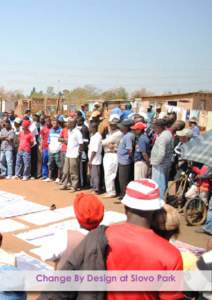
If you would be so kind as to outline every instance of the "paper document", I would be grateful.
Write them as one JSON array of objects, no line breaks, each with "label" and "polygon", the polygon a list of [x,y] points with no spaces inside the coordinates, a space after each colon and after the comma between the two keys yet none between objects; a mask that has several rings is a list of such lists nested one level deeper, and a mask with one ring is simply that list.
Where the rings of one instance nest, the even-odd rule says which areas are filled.
[{"label": "paper document", "polygon": [[46,227],[42,228],[35,229],[24,232],[16,235],[16,237],[25,241],[31,244],[38,246],[43,245],[46,243],[48,243],[49,238],[50,238],[55,235],[58,230],[67,230],[72,228],[72,220],[69,220],[55,224],[50,225]]},{"label": "paper document", "polygon": [[0,232],[2,233],[7,232],[11,232],[19,230],[26,229],[28,226],[14,220],[7,219],[5,220],[0,220]]},{"label": "paper document", "polygon": [[69,206],[69,207],[57,209],[52,211],[53,210],[41,211],[43,212],[34,213],[19,217],[19,219],[37,225],[44,225],[55,222],[60,221],[67,218],[72,218],[75,216],[74,211],[72,206]]},{"label": "paper document", "polygon": [[127,219],[126,215],[122,213],[120,213],[113,211],[107,211],[104,213],[104,217],[101,223],[101,225],[109,226],[110,225],[117,223],[125,222]]},{"label": "paper document", "polygon": [[23,200],[17,200],[9,202],[8,202],[6,206],[0,208],[0,217],[5,218],[13,217],[40,211],[47,210],[48,208],[47,206],[41,205],[27,200],[21,199]]}]

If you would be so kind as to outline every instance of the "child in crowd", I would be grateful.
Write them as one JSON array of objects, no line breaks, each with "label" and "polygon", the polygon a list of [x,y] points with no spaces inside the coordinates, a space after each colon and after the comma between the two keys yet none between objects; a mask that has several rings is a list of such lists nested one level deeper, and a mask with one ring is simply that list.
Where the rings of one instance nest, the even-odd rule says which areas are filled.
[{"label": "child in crowd", "polygon": [[20,178],[22,174],[22,168],[23,170],[23,180],[28,180],[30,176],[31,162],[31,148],[33,145],[35,141],[33,136],[29,129],[30,124],[30,120],[24,120],[22,123],[22,130],[19,134],[19,144],[16,162],[15,174],[14,178]]}]

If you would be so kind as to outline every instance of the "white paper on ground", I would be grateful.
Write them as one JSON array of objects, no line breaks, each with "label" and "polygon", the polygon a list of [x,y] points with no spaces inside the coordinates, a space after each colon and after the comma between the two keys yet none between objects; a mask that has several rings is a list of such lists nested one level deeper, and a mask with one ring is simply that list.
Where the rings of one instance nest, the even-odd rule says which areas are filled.
[{"label": "white paper on ground", "polygon": [[40,247],[31,249],[30,252],[40,257],[41,258],[45,256],[46,256],[46,252],[48,251],[48,248],[44,246],[42,246]]},{"label": "white paper on ground", "polygon": [[73,218],[75,217],[75,214],[73,206],[67,206],[69,207],[59,208],[55,210],[54,211],[60,214],[65,218],[70,218],[68,217]]},{"label": "white paper on ground", "polygon": [[5,220],[0,220],[0,232],[11,232],[19,230],[26,229],[28,226],[14,220],[7,219]]},{"label": "white paper on ground", "polygon": [[55,235],[58,230],[67,230],[72,228],[72,220],[68,220],[66,221],[54,224],[41,228],[30,230],[16,235],[16,237],[25,241],[31,244],[38,246],[45,244],[49,239],[50,238]]},{"label": "white paper on ground", "polygon": [[60,221],[67,218],[72,218],[75,216],[74,211],[72,206],[67,207],[58,209],[51,211],[53,210],[44,211],[36,213],[29,214],[21,217],[19,217],[19,219],[37,225],[44,225],[55,222]]},{"label": "white paper on ground", "polygon": [[16,254],[16,264],[18,269],[21,270],[31,270],[29,271],[36,270],[53,270],[53,267],[29,255],[24,252],[21,252]]},{"label": "white paper on ground", "polygon": [[11,198],[9,199],[16,198],[23,199],[26,197],[17,194],[11,193],[4,191],[0,191],[0,197]]},{"label": "white paper on ground", "polygon": [[26,200],[19,200],[15,201],[11,201],[11,203],[8,203],[5,207],[1,207],[0,212],[0,217],[5,218],[13,217],[40,211],[46,210],[49,208],[46,206],[42,205]]},{"label": "white paper on ground", "polygon": [[104,213],[104,217],[101,223],[101,225],[109,226],[110,225],[117,223],[125,222],[127,219],[127,218],[125,214],[113,211],[107,211]]}]

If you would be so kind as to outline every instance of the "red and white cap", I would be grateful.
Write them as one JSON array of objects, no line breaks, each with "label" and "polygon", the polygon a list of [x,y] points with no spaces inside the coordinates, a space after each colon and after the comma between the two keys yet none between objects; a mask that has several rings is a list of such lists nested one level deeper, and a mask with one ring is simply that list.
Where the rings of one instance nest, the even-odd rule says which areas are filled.
[{"label": "red and white cap", "polygon": [[164,204],[164,200],[160,198],[160,190],[157,183],[154,181],[150,179],[139,179],[141,180],[132,181],[129,183],[126,189],[126,193],[124,197],[121,202],[126,206],[134,209],[146,211],[154,210],[158,210],[162,208]]}]

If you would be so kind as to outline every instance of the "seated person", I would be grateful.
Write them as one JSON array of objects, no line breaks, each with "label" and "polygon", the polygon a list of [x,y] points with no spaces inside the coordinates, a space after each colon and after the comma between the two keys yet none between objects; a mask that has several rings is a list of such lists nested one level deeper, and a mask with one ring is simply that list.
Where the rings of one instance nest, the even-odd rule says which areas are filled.
[{"label": "seated person", "polygon": [[63,230],[59,230],[53,238],[51,242],[43,249],[45,250],[41,258],[41,259],[45,261],[49,260],[57,262],[59,261],[57,268],[62,265],[64,260],[69,257],[74,248],[76,247],[87,234],[89,231],[98,227],[104,216],[104,207],[102,203],[97,196],[87,193],[82,192],[77,194],[74,200],[74,210],[77,220],[79,224],[79,229]]}]

